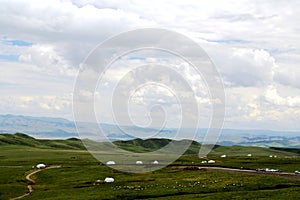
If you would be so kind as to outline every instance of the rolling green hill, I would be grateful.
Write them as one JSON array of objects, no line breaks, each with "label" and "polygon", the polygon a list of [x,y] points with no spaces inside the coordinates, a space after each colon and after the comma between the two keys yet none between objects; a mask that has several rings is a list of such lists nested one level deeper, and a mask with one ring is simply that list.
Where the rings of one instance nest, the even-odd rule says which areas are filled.
[{"label": "rolling green hill", "polygon": [[[0,134],[0,145],[17,145],[40,148],[62,149],[69,150],[84,150],[86,149],[80,139],[72,138],[64,140],[58,140],[36,139],[32,137],[25,134],[19,133],[14,134]],[[225,154],[228,156],[244,156],[248,154],[252,154],[254,156],[267,156],[271,155],[282,156],[295,156],[300,155],[300,149],[296,148],[268,148],[258,147],[236,146],[224,146],[216,145],[213,149],[209,155],[214,156],[219,156]],[[117,146],[125,150],[139,153],[144,152],[149,152],[157,150],[167,145],[172,140],[168,139],[163,139],[153,138],[144,140],[140,139],[136,139],[124,141],[118,141],[112,142]],[[191,145],[185,153],[187,155],[197,155],[201,146],[198,142],[192,141]],[[175,141],[175,143],[186,142],[183,140],[181,141]]]},{"label": "rolling green hill", "polygon": [[[171,141],[170,139],[160,138],[155,138],[147,139],[143,140],[138,138],[138,139],[129,140],[125,141],[117,141],[113,142],[115,145],[125,150],[139,153],[146,152],[150,152],[155,151],[169,144]],[[190,146],[185,153],[186,154],[198,154],[199,149],[201,146],[199,143],[194,141],[181,140],[179,141],[174,141],[175,146],[177,144],[188,142],[192,142]]]},{"label": "rolling green hill", "polygon": [[[215,145],[209,155],[212,156],[220,156],[224,154],[228,156],[246,156],[251,153],[254,156],[267,156],[271,155],[282,156],[295,156],[300,155],[300,149],[296,148],[270,148],[250,146],[225,146]],[[148,139],[144,140],[140,139],[133,139],[135,140],[123,141],[118,141],[114,142],[117,146],[125,150],[136,152],[148,152],[157,150],[163,147],[168,144],[172,140],[166,139]],[[198,155],[199,149],[201,148],[201,144],[193,140],[190,146],[185,153],[187,155]],[[184,141],[175,141],[179,143]]]},{"label": "rolling green hill", "polygon": [[84,150],[85,148],[80,139],[72,138],[65,140],[54,140],[40,139],[36,139],[25,134],[20,133],[16,133],[14,134],[0,134],[0,145],[17,145],[41,148],[69,149],[78,150]]}]

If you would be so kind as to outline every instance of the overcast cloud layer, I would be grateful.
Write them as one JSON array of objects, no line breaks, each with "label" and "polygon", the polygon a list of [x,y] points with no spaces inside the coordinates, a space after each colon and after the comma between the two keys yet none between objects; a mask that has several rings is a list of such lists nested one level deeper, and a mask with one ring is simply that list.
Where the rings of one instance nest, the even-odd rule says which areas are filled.
[{"label": "overcast cloud layer", "polygon": [[[224,126],[228,128],[300,130],[300,23],[298,19],[300,12],[300,5],[299,1],[176,1],[120,1],[104,0],[96,1],[88,0],[60,1],[56,0],[46,1],[22,1],[2,0],[0,10],[0,65],[1,69],[0,78],[0,113],[72,118],[72,97],[73,87],[80,64],[88,54],[97,45],[109,37],[120,33],[138,28],[156,27],[176,31],[189,37],[195,41],[207,52],[219,71],[224,83],[226,98],[226,116]],[[172,103],[169,99],[171,95],[162,91],[150,90],[151,96],[146,101],[156,96],[161,97],[160,101]],[[194,84],[198,99],[204,107],[209,106],[207,100],[201,94],[201,86]],[[111,71],[113,78],[121,74],[122,70]],[[133,101],[140,101],[143,95],[135,94]],[[110,118],[102,114],[103,122],[112,122]],[[140,59],[131,59],[130,62],[140,62]],[[187,73],[192,82],[194,81],[191,73]],[[179,113],[170,109],[174,115]],[[153,62],[151,57],[146,62]],[[139,115],[131,113],[138,119]]]}]

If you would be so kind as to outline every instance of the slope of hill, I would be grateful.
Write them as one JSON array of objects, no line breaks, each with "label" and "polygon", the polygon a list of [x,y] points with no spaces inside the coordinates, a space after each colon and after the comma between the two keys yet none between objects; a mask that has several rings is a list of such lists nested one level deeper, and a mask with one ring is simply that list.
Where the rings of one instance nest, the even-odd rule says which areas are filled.
[{"label": "slope of hill", "polygon": [[[36,139],[32,137],[25,134],[19,133],[14,134],[0,134],[0,146],[7,145],[18,145],[39,148],[63,149],[70,150],[84,150],[86,149],[80,139],[74,138],[63,140]],[[243,146],[224,146],[216,145],[210,153],[210,155],[215,156],[219,156],[223,154],[230,156],[246,156],[247,154],[251,154],[254,156],[267,156],[271,155],[284,156],[295,156],[300,155],[300,148],[271,148]],[[152,139],[138,139],[128,140],[114,141],[113,143],[120,148],[125,150],[139,153],[146,152],[150,152],[155,151],[167,145],[172,140],[168,139],[160,139],[154,138]],[[187,155],[198,155],[199,149],[201,148],[201,144],[195,141],[190,141],[191,145],[190,146],[185,153]],[[182,140],[178,141],[175,141],[175,145],[182,142],[186,142],[186,140]]]},{"label": "slope of hill", "polygon": [[[267,156],[271,155],[282,156],[295,156],[300,155],[300,148],[267,148],[263,147],[245,146],[227,146],[215,145],[209,155],[214,156],[220,156],[224,154],[228,156],[246,156],[251,153],[254,156]],[[148,139],[144,140],[140,139],[133,139],[135,140],[123,141],[118,141],[114,142],[117,146],[125,150],[136,152],[145,152],[154,151],[167,145],[171,140],[167,139]],[[201,144],[193,140],[190,146],[185,153],[187,155],[198,155],[199,149],[201,148]],[[183,140],[175,142],[183,142]]]},{"label": "slope of hill", "polygon": [[19,133],[15,133],[17,134],[0,134],[0,145],[19,145],[32,147],[41,148],[50,148],[65,149],[84,150],[85,148],[80,139],[72,138],[64,140],[52,140],[36,139],[25,134]]},{"label": "slope of hill", "polygon": [[135,139],[131,140],[124,140],[112,142],[116,145],[121,148],[125,150],[137,152],[148,152],[157,150],[167,145],[171,140],[167,139],[148,139],[144,140],[140,139]]}]

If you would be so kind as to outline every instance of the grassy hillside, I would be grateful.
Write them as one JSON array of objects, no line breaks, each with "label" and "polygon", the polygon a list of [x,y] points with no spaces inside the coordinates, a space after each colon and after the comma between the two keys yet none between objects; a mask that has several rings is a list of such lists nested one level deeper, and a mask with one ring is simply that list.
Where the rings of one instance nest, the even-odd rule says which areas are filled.
[{"label": "grassy hillside", "polygon": [[20,145],[24,146],[41,148],[68,149],[80,150],[84,150],[85,148],[80,139],[72,138],[65,140],[54,140],[36,139],[25,134],[19,133],[15,133],[17,134],[0,134],[0,145]]},{"label": "grassy hillside", "polygon": [[[54,140],[36,139],[25,134],[19,133],[14,134],[0,134],[0,145],[19,145],[31,147],[44,148],[56,149],[75,150],[86,150],[80,139],[72,138],[65,140]],[[271,155],[282,156],[295,156],[300,155],[300,148],[277,148],[273,147],[269,148],[258,147],[236,146],[224,146],[216,145],[210,153],[209,156],[220,156],[224,154],[228,156],[245,156],[251,154],[254,156],[267,156]],[[151,152],[159,149],[169,144],[170,139],[160,139],[154,138],[144,140],[140,139],[136,139],[124,141],[118,141],[112,142],[117,146],[125,150],[139,153],[146,152]],[[185,153],[185,155],[197,155],[201,146],[198,142],[192,141],[190,146]],[[175,141],[178,143],[185,142],[184,141]]]},{"label": "grassy hillside", "polygon": [[[251,154],[254,156],[268,156],[272,155],[281,156],[295,156],[300,155],[300,149],[296,148],[272,148],[256,147],[250,146],[252,147],[242,146],[225,146],[215,145],[209,155],[212,156],[220,156],[224,154],[228,156],[245,156]],[[141,153],[139,152],[149,152],[157,150],[167,145],[171,140],[167,139],[148,139],[144,140],[140,139],[133,139],[135,140],[123,141],[118,141],[114,142],[114,144],[125,150]],[[198,155],[199,149],[201,148],[201,144],[195,141],[192,141],[191,145],[185,153],[185,155]],[[185,141],[175,141],[179,143]]]}]

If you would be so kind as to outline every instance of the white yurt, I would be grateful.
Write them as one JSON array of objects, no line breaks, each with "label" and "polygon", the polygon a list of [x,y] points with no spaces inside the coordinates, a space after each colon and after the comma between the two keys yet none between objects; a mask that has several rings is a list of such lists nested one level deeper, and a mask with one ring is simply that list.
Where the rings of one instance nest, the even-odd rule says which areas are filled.
[{"label": "white yurt", "polygon": [[141,161],[136,161],[136,164],[139,165],[143,164],[143,162]]},{"label": "white yurt", "polygon": [[107,160],[106,165],[115,165],[116,164],[115,161],[108,161]]},{"label": "white yurt", "polygon": [[215,163],[215,161],[213,160],[209,160],[208,163],[211,164]]},{"label": "white yurt", "polygon": [[221,158],[225,158],[228,157],[224,154],[225,155],[221,155]]},{"label": "white yurt", "polygon": [[104,181],[104,182],[109,183],[110,183],[114,182],[114,178],[108,177],[106,177]]},{"label": "white yurt", "polygon": [[251,157],[252,157],[252,154],[249,154],[246,156]]},{"label": "white yurt", "polygon": [[151,163],[153,164],[158,164],[160,163],[156,160]]},{"label": "white yurt", "polygon": [[36,166],[38,169],[42,169],[46,168],[46,165],[41,163],[42,164],[37,164]]}]

